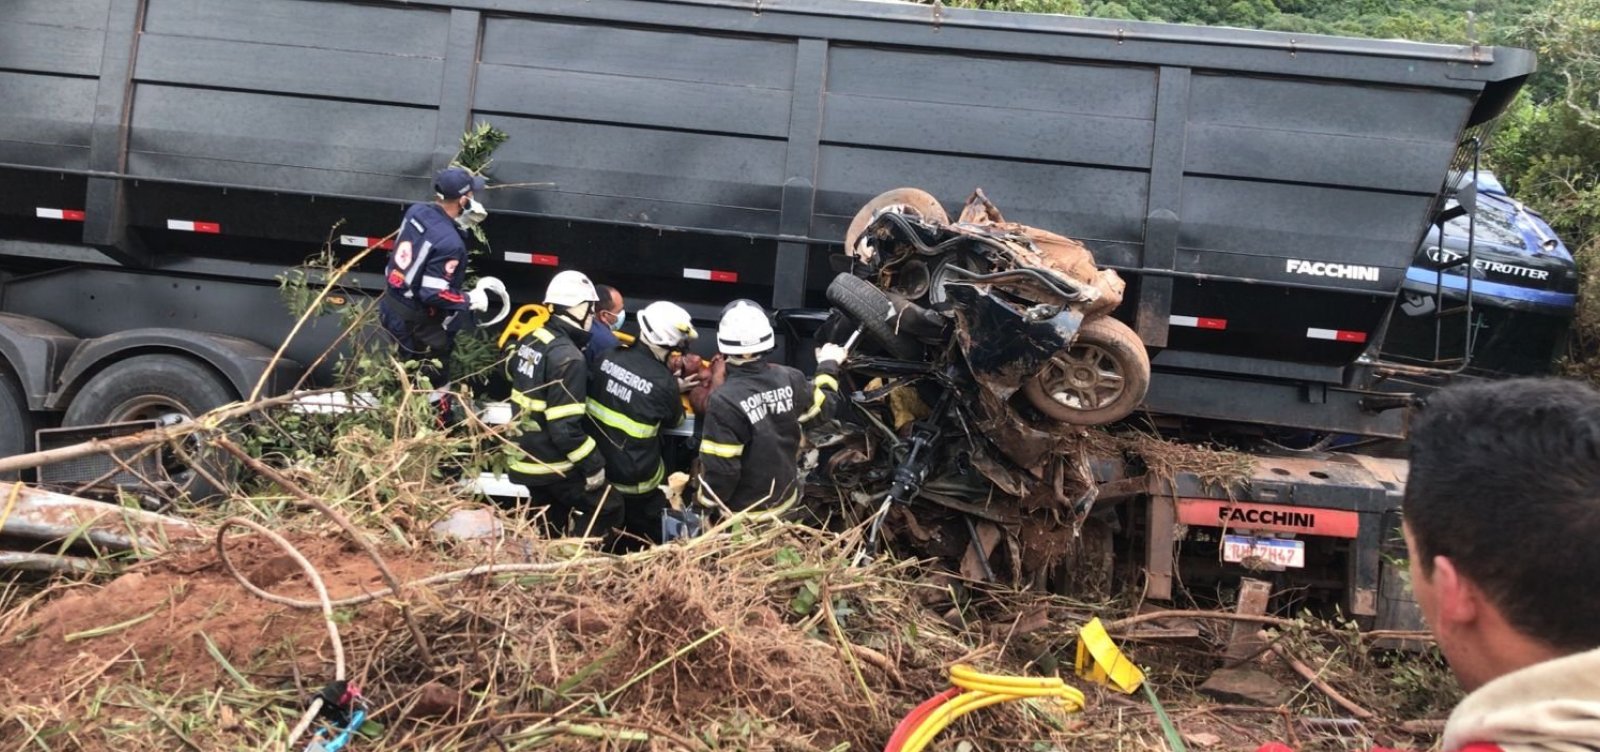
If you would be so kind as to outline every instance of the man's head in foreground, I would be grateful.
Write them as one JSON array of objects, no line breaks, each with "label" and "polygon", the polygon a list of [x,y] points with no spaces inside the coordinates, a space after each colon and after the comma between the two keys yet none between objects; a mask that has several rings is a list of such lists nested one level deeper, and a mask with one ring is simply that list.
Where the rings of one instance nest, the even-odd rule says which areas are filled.
[{"label": "man's head in foreground", "polygon": [[1422,611],[1460,683],[1469,691],[1505,674],[1545,660],[1600,647],[1600,457],[1600,392],[1578,382],[1553,379],[1522,379],[1449,388],[1432,396],[1411,431],[1411,465],[1403,506],[1412,584]]}]

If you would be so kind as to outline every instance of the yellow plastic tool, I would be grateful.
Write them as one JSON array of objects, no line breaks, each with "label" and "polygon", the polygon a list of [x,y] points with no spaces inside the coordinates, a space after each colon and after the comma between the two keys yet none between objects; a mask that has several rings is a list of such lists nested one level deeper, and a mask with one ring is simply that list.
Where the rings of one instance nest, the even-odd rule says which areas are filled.
[{"label": "yellow plastic tool", "polygon": [[1085,679],[1114,689],[1125,694],[1131,694],[1137,690],[1145,678],[1142,670],[1119,650],[1098,618],[1094,618],[1080,629],[1075,664],[1077,674]]},{"label": "yellow plastic tool", "polygon": [[[502,349],[509,343],[519,339],[528,332],[543,326],[549,319],[549,311],[543,304],[528,304],[521,307],[512,315],[502,331],[496,345]],[[632,345],[635,340],[635,336],[621,332],[614,332],[618,340],[622,345]]]},{"label": "yellow plastic tool", "polygon": [[519,308],[510,318],[499,337],[497,346],[502,349],[510,342],[514,341],[527,333],[544,325],[549,318],[549,310],[543,304],[528,304]]}]

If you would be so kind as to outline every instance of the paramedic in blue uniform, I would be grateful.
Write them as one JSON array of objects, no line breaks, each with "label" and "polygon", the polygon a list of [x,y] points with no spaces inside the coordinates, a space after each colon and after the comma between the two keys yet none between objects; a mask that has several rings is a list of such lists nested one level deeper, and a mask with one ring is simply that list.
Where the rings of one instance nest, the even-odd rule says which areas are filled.
[{"label": "paramedic in blue uniform", "polygon": [[418,375],[426,379],[434,390],[429,400],[440,404],[441,413],[449,413],[448,390],[451,357],[456,335],[472,322],[472,311],[487,311],[489,300],[484,286],[463,292],[467,261],[466,232],[488,214],[474,197],[484,190],[485,179],[457,166],[438,172],[433,181],[435,201],[414,204],[407,209],[386,268],[386,290],[379,304],[380,323],[396,342],[402,360],[419,362]]}]

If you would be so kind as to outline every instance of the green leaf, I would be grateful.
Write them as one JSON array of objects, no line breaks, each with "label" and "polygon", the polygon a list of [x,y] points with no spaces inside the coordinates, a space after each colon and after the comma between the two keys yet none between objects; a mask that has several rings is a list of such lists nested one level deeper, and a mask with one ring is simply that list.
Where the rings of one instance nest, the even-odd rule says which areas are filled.
[{"label": "green leaf", "polygon": [[803,616],[809,614],[816,606],[820,592],[820,588],[815,580],[804,582],[790,604],[790,608],[795,614]]},{"label": "green leaf", "polygon": [[774,563],[780,567],[791,567],[798,566],[803,563],[803,559],[799,553],[792,547],[786,546],[778,551],[774,558]]}]

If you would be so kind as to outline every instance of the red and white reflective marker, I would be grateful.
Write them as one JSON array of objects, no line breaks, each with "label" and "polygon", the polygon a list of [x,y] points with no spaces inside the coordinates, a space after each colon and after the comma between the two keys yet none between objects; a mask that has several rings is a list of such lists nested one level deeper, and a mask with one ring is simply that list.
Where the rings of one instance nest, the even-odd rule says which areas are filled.
[{"label": "red and white reflective marker", "polygon": [[1364,343],[1367,339],[1367,334],[1363,332],[1314,328],[1307,328],[1307,338],[1352,343]]},{"label": "red and white reflective marker", "polygon": [[36,210],[36,216],[40,218],[69,221],[76,221],[81,222],[85,220],[85,214],[83,210],[79,210],[52,208],[38,207]]},{"label": "red and white reflective marker", "polygon": [[1174,315],[1169,317],[1170,325],[1184,327],[1217,330],[1225,330],[1227,326],[1227,319]]},{"label": "red and white reflective marker", "polygon": [[505,262],[518,263],[524,263],[543,266],[559,266],[559,257],[554,255],[517,252],[505,252],[504,257]]},{"label": "red and white reflective marker", "polygon": [[385,238],[347,235],[340,235],[340,242],[342,245],[362,248],[374,247],[375,246],[382,249],[392,249],[394,246],[393,240]]},{"label": "red and white reflective marker", "polygon": [[728,271],[685,268],[682,276],[687,279],[705,280],[714,282],[733,283],[739,282],[737,272]]},{"label": "red and white reflective marker", "polygon": [[172,230],[213,234],[220,234],[220,223],[187,220],[169,219],[167,223],[167,229]]}]

